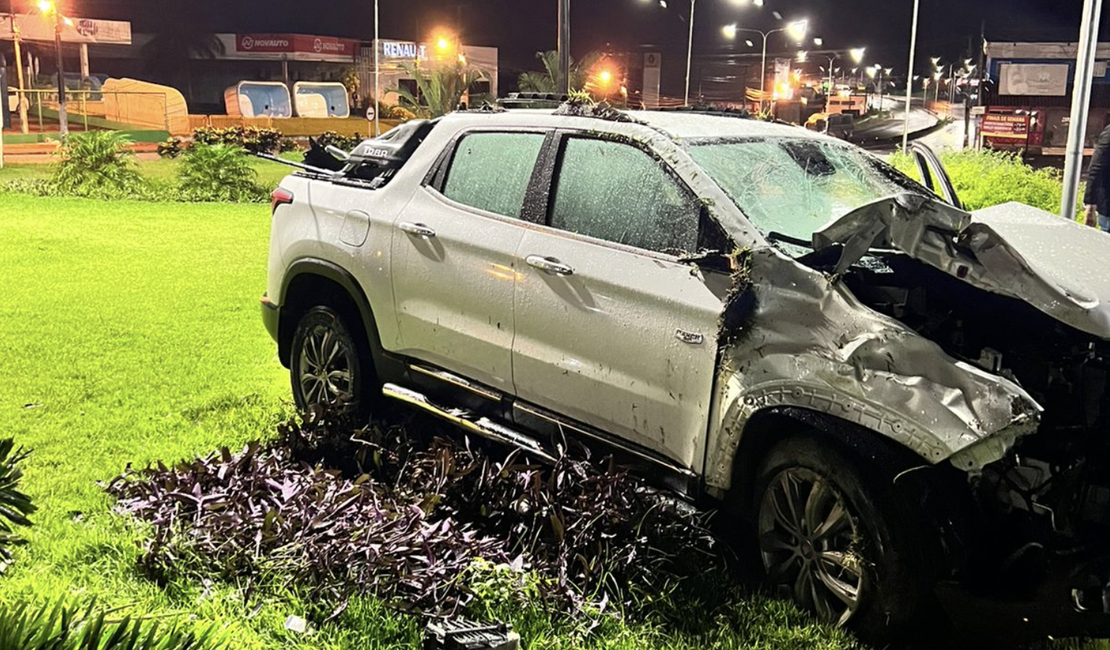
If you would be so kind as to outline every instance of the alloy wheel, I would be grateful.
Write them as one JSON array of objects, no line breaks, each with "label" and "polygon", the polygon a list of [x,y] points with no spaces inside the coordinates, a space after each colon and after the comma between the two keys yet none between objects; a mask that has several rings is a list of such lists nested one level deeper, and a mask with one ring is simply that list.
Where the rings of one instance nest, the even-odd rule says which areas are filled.
[{"label": "alloy wheel", "polygon": [[762,558],[770,583],[819,616],[823,621],[838,625],[845,625],[858,610],[868,588],[868,576],[859,553],[860,537],[857,519],[840,491],[825,478],[808,469],[795,467],[783,470],[773,478],[764,493],[759,512],[759,541]]},{"label": "alloy wheel", "polygon": [[299,353],[299,383],[306,405],[317,404],[332,406],[339,406],[350,402],[352,395],[352,370],[355,365],[355,353],[341,336],[333,329],[324,325],[317,325],[304,337]]}]

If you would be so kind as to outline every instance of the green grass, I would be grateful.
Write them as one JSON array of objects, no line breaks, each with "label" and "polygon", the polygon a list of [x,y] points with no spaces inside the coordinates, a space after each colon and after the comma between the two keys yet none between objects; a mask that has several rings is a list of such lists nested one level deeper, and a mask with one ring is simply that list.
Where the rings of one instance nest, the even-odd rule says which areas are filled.
[{"label": "green grass", "polygon": [[[0,169],[0,184],[15,180],[24,180],[47,179],[52,174],[53,168],[51,164],[14,164]],[[172,181],[176,180],[181,160],[159,159],[157,160],[145,160],[137,162],[139,172],[148,179],[160,181]],[[258,182],[265,187],[276,187],[279,181],[294,170],[287,166],[255,158],[251,164],[258,173]],[[282,154],[293,160],[300,160],[299,154]]]},{"label": "green grass", "polygon": [[[336,622],[305,638],[282,629],[287,616],[331,611],[326,603],[310,603],[293,592],[277,589],[245,598],[235,584],[176,581],[160,586],[140,576],[136,568],[145,536],[143,527],[111,512],[112,502],[97,485],[133,465],[183,459],[272,434],[276,423],[291,415],[286,374],[260,321],[258,297],[264,289],[269,227],[268,206],[115,202],[0,195],[0,415],[4,434],[35,450],[26,464],[25,489],[41,507],[11,570],[0,578],[0,606],[67,595],[111,607],[129,606],[135,614],[192,616],[200,624],[212,622],[235,625],[234,648],[323,648],[341,650],[417,647],[421,624],[371,599],[357,600]],[[693,602],[662,599],[668,622],[625,624],[610,618],[588,637],[551,623],[539,610],[509,611],[531,648],[813,648],[840,650],[854,646],[845,634],[818,626],[787,604],[759,599],[739,600],[710,618]],[[708,602],[720,602],[722,593],[705,593]]]}]

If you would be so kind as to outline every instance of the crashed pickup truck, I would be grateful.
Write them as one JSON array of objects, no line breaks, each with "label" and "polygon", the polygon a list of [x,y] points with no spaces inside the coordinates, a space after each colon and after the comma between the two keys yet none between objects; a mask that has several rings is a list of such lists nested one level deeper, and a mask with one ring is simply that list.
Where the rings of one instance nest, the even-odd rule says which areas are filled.
[{"label": "crashed pickup truck", "polygon": [[565,105],[560,110],[466,110],[432,121],[413,121],[347,152],[319,150],[275,191],[264,321],[290,374],[295,403],[342,405],[366,414],[383,400],[399,400],[544,461],[578,445],[603,448],[689,499],[720,509],[762,560],[766,584],[829,621],[881,642],[944,619],[971,621],[1028,636],[1110,634],[1110,418],[1107,351],[1110,347],[1110,237],[1023,205],[1012,204],[965,213],[934,156],[920,150],[919,164],[933,192],[856,147],[800,128],[694,112],[623,112]]}]

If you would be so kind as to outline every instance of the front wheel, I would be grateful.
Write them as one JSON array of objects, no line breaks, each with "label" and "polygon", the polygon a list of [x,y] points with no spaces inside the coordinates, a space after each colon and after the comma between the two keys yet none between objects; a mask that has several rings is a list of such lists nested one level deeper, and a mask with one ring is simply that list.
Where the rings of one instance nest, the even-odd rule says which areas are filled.
[{"label": "front wheel", "polygon": [[292,390],[296,405],[302,412],[314,405],[340,409],[351,409],[360,416],[366,407],[365,390],[372,382],[372,371],[368,355],[352,335],[351,330],[336,311],[327,306],[317,306],[306,312],[299,322],[292,338],[292,357],[290,367]]},{"label": "front wheel", "polygon": [[814,436],[793,438],[775,446],[761,465],[754,502],[759,548],[768,583],[778,593],[789,597],[827,623],[852,628],[868,641],[883,643],[901,636],[922,612],[920,564],[915,558],[913,533],[899,523],[898,508],[888,490],[880,491],[859,460]]}]

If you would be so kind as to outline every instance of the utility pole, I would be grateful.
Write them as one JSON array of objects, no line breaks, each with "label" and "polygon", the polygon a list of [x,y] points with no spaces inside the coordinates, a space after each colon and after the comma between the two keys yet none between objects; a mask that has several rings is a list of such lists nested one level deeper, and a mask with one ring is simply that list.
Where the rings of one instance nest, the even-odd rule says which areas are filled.
[{"label": "utility pole", "polygon": [[57,6],[54,7],[55,29],[55,44],[58,86],[58,90],[59,106],[58,110],[59,118],[59,135],[64,140],[68,135],[68,122],[64,73],[63,63],[62,40],[63,19]]},{"label": "utility pole", "polygon": [[21,132],[25,134],[29,133],[29,127],[27,115],[27,105],[25,93],[25,86],[21,45],[21,34],[20,29],[15,20],[14,7],[14,0],[9,5],[9,18],[13,35],[15,64],[17,75],[17,86],[18,90],[17,101],[21,125]]},{"label": "utility pole", "polygon": [[557,86],[557,91],[564,94],[570,94],[570,70],[571,66],[570,45],[570,0],[558,0],[558,26],[559,79]]},{"label": "utility pole", "polygon": [[1099,27],[1101,20],[1102,0],[1085,0],[1082,18],[1072,101],[1069,135],[1066,153],[1061,215],[1066,219],[1074,219],[1078,197],[1078,191],[1084,154],[1085,138],[1093,81],[1093,76]]},{"label": "utility pole", "polygon": [[375,87],[373,100],[374,104],[374,137],[381,136],[380,121],[380,109],[382,104],[380,94],[381,89],[380,72],[380,57],[381,55],[380,28],[379,0],[374,0],[374,83]]},{"label": "utility pole", "polygon": [[915,57],[918,29],[918,22],[920,11],[920,0],[914,0],[914,9],[909,58],[909,65],[907,73],[907,87],[905,108],[903,137],[902,148],[903,152],[908,152],[909,133],[910,117],[912,108],[913,74],[915,63]]},{"label": "utility pole", "polygon": [[691,9],[690,10],[688,50],[686,72],[684,106],[690,106],[689,100],[692,64],[692,52],[694,40],[694,29],[696,9],[696,0],[690,0]]}]

